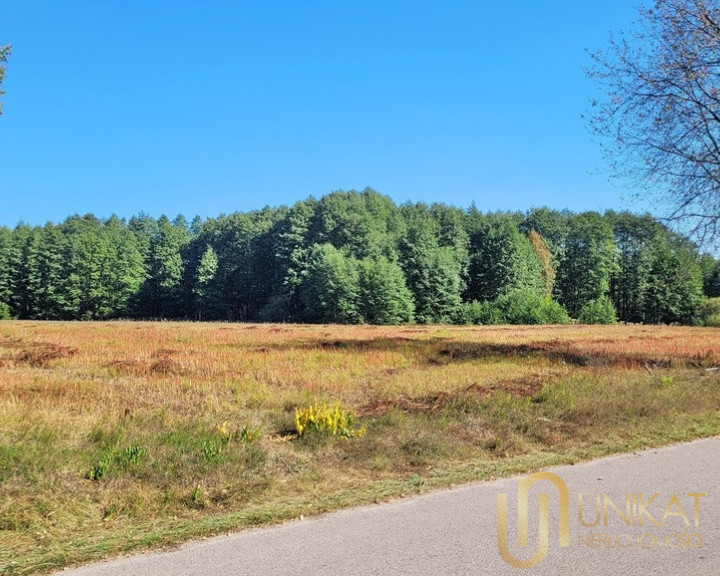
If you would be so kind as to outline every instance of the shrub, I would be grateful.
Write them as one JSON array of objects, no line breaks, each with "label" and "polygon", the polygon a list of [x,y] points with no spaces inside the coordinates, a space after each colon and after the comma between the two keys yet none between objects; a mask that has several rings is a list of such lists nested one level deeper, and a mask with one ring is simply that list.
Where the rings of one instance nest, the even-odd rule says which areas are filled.
[{"label": "shrub", "polygon": [[570,323],[570,318],[564,307],[558,302],[549,298],[545,298],[540,308],[541,312],[542,324],[566,324]]},{"label": "shrub", "polygon": [[11,315],[9,306],[5,303],[0,301],[0,320],[10,319]]},{"label": "shrub", "polygon": [[532,290],[524,289],[514,289],[497,298],[493,305],[487,308],[486,320],[488,324],[506,323],[513,324],[565,324],[569,322],[569,317],[563,307],[555,301]]},{"label": "shrub", "polygon": [[720,327],[720,297],[713,298],[708,298],[701,303],[698,310],[698,316],[701,324],[705,326],[714,327]]},{"label": "shrub", "polygon": [[583,305],[580,311],[578,319],[582,324],[613,324],[617,322],[616,310],[611,300],[606,296],[602,296],[590,301]]},{"label": "shrub", "polygon": [[481,323],[487,325],[497,325],[506,323],[505,316],[502,310],[498,306],[496,301],[485,301],[481,303]]},{"label": "shrub", "polygon": [[453,323],[463,325],[481,324],[483,319],[483,305],[476,300],[469,302],[464,302],[459,305],[456,310],[453,319]]},{"label": "shrub", "polygon": [[537,312],[532,305],[538,303],[540,299],[534,294],[527,290],[516,289],[508,292],[498,297],[496,301],[496,305],[502,313],[505,322],[512,324],[537,324],[535,316]]}]

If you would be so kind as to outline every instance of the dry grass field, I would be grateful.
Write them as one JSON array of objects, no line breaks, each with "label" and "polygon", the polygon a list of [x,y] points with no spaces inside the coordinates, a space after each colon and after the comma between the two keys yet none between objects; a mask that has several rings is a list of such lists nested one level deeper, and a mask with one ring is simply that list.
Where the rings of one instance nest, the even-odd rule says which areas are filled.
[{"label": "dry grass field", "polygon": [[[107,556],[358,504],[384,500],[429,489],[644,447],[720,433],[720,370],[707,370],[720,365],[720,330],[684,327],[621,326],[377,327],[156,323],[70,323],[0,322],[0,574],[34,574]],[[349,411],[355,420],[345,436],[313,431],[296,434],[296,411],[316,403]]]}]

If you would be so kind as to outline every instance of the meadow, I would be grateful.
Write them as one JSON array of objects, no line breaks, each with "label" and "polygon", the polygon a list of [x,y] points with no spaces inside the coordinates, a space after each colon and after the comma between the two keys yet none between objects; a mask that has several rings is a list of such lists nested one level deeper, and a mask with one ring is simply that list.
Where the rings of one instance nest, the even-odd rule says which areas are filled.
[{"label": "meadow", "polygon": [[[113,322],[107,323],[0,321],[0,574],[38,574],[70,565],[258,525],[280,522],[353,505],[377,502],[437,488],[720,433],[720,334],[719,329],[669,326],[408,326],[394,327],[315,325]],[[325,409],[314,422],[302,418]]]}]

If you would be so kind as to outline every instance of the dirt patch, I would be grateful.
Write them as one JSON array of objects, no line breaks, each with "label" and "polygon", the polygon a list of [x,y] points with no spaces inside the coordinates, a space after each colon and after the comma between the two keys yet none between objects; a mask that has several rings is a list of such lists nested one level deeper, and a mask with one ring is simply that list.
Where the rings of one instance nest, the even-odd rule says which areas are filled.
[{"label": "dirt patch", "polygon": [[408,399],[402,398],[395,400],[380,400],[368,403],[354,412],[358,416],[372,416],[376,417],[384,415],[392,409],[396,409],[411,414],[415,413],[428,412],[440,408],[439,400],[441,395],[436,395],[418,399]]},{"label": "dirt patch", "polygon": [[179,375],[183,373],[183,367],[171,356],[176,352],[169,350],[162,349],[155,352],[151,357],[151,361],[135,360],[117,360],[104,365],[108,368],[113,369],[120,373],[138,376],[158,375],[162,376],[173,375]]},{"label": "dirt patch", "polygon": [[[544,357],[556,364],[590,368],[597,367],[609,367],[621,369],[640,370],[648,364],[654,367],[707,367],[717,364],[719,359],[713,350],[686,356],[658,356],[651,352],[618,352],[591,348],[579,350],[569,342],[557,340],[527,344],[468,344],[450,347],[443,347],[427,355],[427,362],[432,365],[446,365],[453,362],[493,358],[523,358]],[[587,343],[596,346],[598,340]]]},{"label": "dirt patch", "polygon": [[45,368],[50,367],[55,360],[73,357],[79,352],[77,348],[49,343],[36,342],[23,345],[13,359],[14,363],[36,367]]},{"label": "dirt patch", "polygon": [[166,356],[158,359],[149,366],[149,371],[154,374],[165,375],[179,375],[183,373],[182,366],[172,358]]},{"label": "dirt patch", "polygon": [[553,375],[542,374],[516,379],[508,379],[488,384],[472,384],[462,389],[452,392],[439,392],[435,394],[416,398],[402,398],[395,400],[378,400],[364,405],[355,411],[357,416],[382,416],[392,409],[399,410],[406,413],[413,414],[428,412],[434,412],[455,405],[457,400],[464,395],[469,395],[483,398],[497,391],[505,392],[520,397],[533,397]]},{"label": "dirt patch", "polygon": [[113,369],[120,373],[137,374],[143,374],[146,370],[146,365],[140,361],[132,360],[119,360],[107,363],[104,367]]},{"label": "dirt patch", "polygon": [[522,379],[514,380],[511,379],[485,385],[473,384],[467,387],[464,391],[484,397],[489,395],[497,391],[505,392],[520,397],[533,397],[542,387],[544,382],[540,379]]},{"label": "dirt patch", "polygon": [[179,352],[177,350],[169,349],[160,349],[155,352],[154,352],[152,357],[154,358],[161,359],[167,358]]},{"label": "dirt patch", "polygon": [[24,344],[21,338],[7,338],[0,342],[0,348],[5,348],[12,349],[20,347]]}]

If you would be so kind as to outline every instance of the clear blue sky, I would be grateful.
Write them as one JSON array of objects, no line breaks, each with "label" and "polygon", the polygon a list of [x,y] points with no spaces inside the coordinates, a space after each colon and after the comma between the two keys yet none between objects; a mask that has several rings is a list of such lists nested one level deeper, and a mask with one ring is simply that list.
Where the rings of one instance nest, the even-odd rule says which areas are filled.
[{"label": "clear blue sky", "polygon": [[605,47],[611,31],[630,27],[636,13],[630,0],[485,2],[480,0],[246,1],[127,0],[122,2],[3,0],[0,4],[0,44],[14,44],[5,80],[4,114],[0,118],[0,226],[61,220],[73,213],[128,216],[140,212],[209,216],[283,204],[336,190],[371,187],[397,201],[440,201],[464,207],[474,201],[481,210],[522,209],[543,205],[576,210],[634,207],[622,201],[628,192],[609,185],[597,144],[591,141],[581,116],[594,89],[581,68],[590,63],[586,51]]}]

